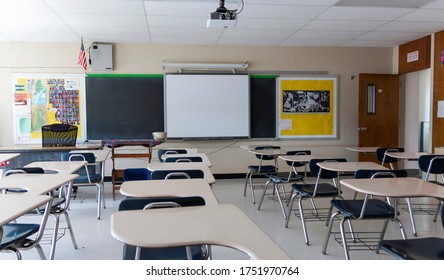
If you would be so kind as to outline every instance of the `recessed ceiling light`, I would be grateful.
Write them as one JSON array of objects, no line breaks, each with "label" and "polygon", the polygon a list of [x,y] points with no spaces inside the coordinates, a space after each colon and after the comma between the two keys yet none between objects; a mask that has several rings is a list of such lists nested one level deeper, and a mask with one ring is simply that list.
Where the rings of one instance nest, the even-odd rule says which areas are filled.
[{"label": "recessed ceiling light", "polygon": [[419,8],[431,3],[437,0],[342,0],[335,4],[335,6],[340,6],[363,7],[384,7],[405,8]]}]

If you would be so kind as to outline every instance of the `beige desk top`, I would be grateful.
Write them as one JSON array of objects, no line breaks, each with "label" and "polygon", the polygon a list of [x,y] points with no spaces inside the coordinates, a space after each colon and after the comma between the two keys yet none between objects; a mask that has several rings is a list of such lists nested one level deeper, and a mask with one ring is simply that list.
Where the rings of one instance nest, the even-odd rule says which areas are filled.
[{"label": "beige desk top", "polygon": [[121,194],[132,197],[176,197],[201,196],[205,201],[206,205],[215,205],[219,204],[212,190],[211,186],[207,183],[205,179],[177,179],[175,180],[154,180],[132,181],[123,182],[120,189]]},{"label": "beige desk top", "polygon": [[286,151],[282,149],[262,149],[260,150],[247,150],[250,152],[257,155],[273,156],[277,157],[281,155],[285,155],[287,151]]},{"label": "beige desk top", "polygon": [[29,164],[28,164],[24,167],[40,167],[44,169],[46,171],[54,171],[60,173],[74,173],[76,172],[87,164],[87,162],[85,161],[41,161],[39,162],[33,162]]},{"label": "beige desk top", "polygon": [[318,158],[324,158],[328,159],[330,157],[327,157],[319,155],[281,155],[277,158],[284,160],[285,161],[297,162],[304,163],[309,163],[310,161],[310,160]]},{"label": "beige desk top", "polygon": [[0,153],[0,163],[3,162],[7,161],[19,156],[21,154],[17,153]]},{"label": "beige desk top", "polygon": [[[111,235],[121,242],[135,246],[157,248],[162,247],[195,245],[204,244],[226,246],[242,251],[253,259],[284,260],[290,259],[287,253],[282,249],[244,213],[234,205],[213,205],[209,206],[154,209],[148,210],[115,212],[111,217]],[[153,223],[157,226],[146,226]]]},{"label": "beige desk top", "polygon": [[75,174],[60,173],[58,174],[16,174],[1,178],[0,179],[0,189],[15,188],[28,190],[27,194],[41,195],[46,194],[71,181],[79,176]]},{"label": "beige desk top", "polygon": [[412,160],[418,160],[421,155],[430,155],[430,153],[420,152],[386,152],[385,154],[388,156],[395,158],[401,159]]},{"label": "beige desk top", "polygon": [[46,203],[52,199],[52,197],[45,195],[0,195],[0,227],[3,225],[8,223],[27,213],[32,210]]},{"label": "beige desk top", "polygon": [[194,154],[166,154],[162,155],[162,159],[171,158],[189,157],[200,157],[202,158],[202,162],[206,163],[208,167],[212,167],[212,164],[206,154],[202,153],[196,153]]},{"label": "beige desk top", "polygon": [[93,153],[96,157],[96,161],[98,162],[102,162],[108,159],[110,152],[111,154],[111,149],[107,148],[103,148],[105,149],[95,150],[74,150],[69,152],[72,153],[77,153],[75,152],[82,153]]},{"label": "beige desk top", "polygon": [[369,153],[376,153],[376,150],[380,147],[346,147],[346,149],[352,151],[356,152]]},{"label": "beige desk top", "polygon": [[340,181],[342,185],[359,192],[379,196],[392,197],[396,198],[397,197],[401,198],[406,197],[432,197],[444,199],[444,187],[413,177],[408,177],[406,178],[385,178],[363,179],[344,179]]},{"label": "beige desk top", "polygon": [[204,179],[210,184],[214,184],[216,181],[213,174],[212,173],[209,168],[205,163],[200,162],[182,163],[183,162],[175,163],[171,163],[151,162],[153,163],[148,163],[147,167],[149,171],[162,170],[202,170],[204,173]]},{"label": "beige desk top", "polygon": [[360,169],[377,170],[387,170],[389,169],[377,163],[371,162],[320,162],[316,164],[321,168],[325,170],[341,172],[354,172]]}]

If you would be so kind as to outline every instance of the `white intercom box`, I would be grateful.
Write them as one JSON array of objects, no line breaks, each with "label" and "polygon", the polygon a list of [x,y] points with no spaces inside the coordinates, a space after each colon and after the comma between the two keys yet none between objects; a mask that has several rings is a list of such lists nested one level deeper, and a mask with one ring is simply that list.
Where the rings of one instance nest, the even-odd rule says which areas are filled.
[{"label": "white intercom box", "polygon": [[112,71],[113,69],[112,44],[102,44],[94,43],[91,47],[90,52],[91,50],[91,67],[92,71]]}]

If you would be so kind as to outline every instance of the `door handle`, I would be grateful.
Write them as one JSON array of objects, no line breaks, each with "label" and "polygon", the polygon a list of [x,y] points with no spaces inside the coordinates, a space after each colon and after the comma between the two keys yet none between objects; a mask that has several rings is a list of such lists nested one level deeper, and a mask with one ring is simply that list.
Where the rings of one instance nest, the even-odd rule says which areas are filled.
[{"label": "door handle", "polygon": [[367,129],[367,127],[358,127],[358,131],[366,131]]}]

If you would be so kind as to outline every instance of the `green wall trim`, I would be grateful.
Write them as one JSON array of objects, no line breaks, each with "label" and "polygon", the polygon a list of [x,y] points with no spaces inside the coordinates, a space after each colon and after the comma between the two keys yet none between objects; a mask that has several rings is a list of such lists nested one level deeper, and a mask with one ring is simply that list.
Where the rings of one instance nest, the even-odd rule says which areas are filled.
[{"label": "green wall trim", "polygon": [[163,78],[164,75],[162,74],[87,74],[87,77],[98,78]]},{"label": "green wall trim", "polygon": [[257,79],[274,79],[278,77],[277,75],[263,75],[258,74],[254,75],[250,75],[250,78]]}]

